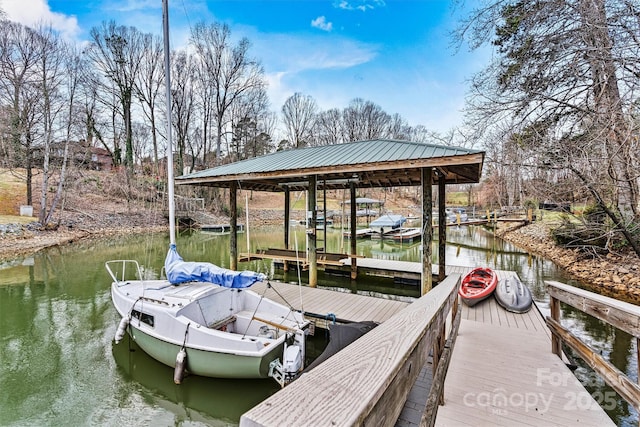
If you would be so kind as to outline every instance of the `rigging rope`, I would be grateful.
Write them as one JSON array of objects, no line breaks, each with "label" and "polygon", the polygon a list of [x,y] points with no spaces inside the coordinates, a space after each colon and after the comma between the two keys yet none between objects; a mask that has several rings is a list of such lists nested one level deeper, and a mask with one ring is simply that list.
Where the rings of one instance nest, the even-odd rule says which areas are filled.
[{"label": "rigging rope", "polygon": [[184,349],[186,345],[186,342],[190,325],[190,321],[187,325],[185,332],[185,335],[182,347],[182,349]]}]

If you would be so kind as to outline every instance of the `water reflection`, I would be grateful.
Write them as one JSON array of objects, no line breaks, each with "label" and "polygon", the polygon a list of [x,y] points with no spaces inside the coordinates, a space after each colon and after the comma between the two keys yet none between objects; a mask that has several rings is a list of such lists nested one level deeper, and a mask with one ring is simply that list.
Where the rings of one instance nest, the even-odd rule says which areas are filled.
[{"label": "water reflection", "polygon": [[187,376],[181,385],[176,385],[173,380],[173,370],[150,357],[143,351],[127,335],[121,344],[112,346],[112,352],[118,368],[118,374],[140,386],[122,391],[127,394],[141,393],[155,404],[162,406],[177,414],[178,419],[200,421],[208,425],[220,424],[225,425],[236,423],[242,414],[281,388],[276,382],[271,380],[236,380],[207,378],[196,376]]}]

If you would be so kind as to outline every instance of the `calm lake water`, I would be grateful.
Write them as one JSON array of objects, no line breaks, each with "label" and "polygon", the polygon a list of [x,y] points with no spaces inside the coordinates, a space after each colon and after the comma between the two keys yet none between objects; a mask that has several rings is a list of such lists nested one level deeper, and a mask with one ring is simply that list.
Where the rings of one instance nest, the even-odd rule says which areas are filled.
[{"label": "calm lake water", "polygon": [[[279,389],[273,380],[221,380],[189,376],[180,387],[173,384],[173,369],[156,362],[126,339],[116,346],[113,339],[119,318],[111,303],[109,290],[110,282],[103,262],[114,259],[136,259],[147,269],[160,273],[168,245],[168,238],[162,234],[111,238],[44,250],[32,257],[18,259],[0,265],[0,426],[79,425],[144,425],[165,426],[236,425],[242,413]],[[530,255],[497,238],[480,227],[448,228],[447,265],[484,266],[515,271],[530,288],[543,313],[548,313],[548,298],[544,290],[543,280],[568,281],[564,273],[552,263]],[[629,336],[570,308],[563,307],[563,320],[578,334],[637,381],[634,340]],[[177,241],[180,254],[187,260],[205,260],[229,267],[229,236],[191,232],[179,234]],[[417,286],[395,285],[388,279],[368,280],[355,284],[347,279],[319,274],[319,285],[334,287],[390,298],[417,297]],[[410,261],[420,260],[420,243],[406,244],[360,240],[357,253],[368,257]],[[252,250],[283,246],[280,226],[249,230]],[[608,412],[618,425],[637,425],[637,415],[618,398]],[[268,260],[241,264],[241,268],[265,272],[274,279],[297,282],[297,272],[282,273],[273,270]],[[608,396],[609,389],[586,368],[580,366],[576,373],[595,396]],[[349,246],[338,231],[329,231],[323,244],[333,253]],[[304,228],[296,227],[291,247],[305,248]],[[321,335],[311,345],[310,351],[320,353],[325,341]],[[239,252],[246,252],[246,234],[239,236]]]}]

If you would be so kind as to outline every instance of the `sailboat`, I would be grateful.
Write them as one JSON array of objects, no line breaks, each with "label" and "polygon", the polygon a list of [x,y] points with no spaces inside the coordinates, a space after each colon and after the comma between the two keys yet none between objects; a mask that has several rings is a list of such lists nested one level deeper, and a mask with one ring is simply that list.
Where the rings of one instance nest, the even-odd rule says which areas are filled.
[{"label": "sailboat", "polygon": [[[169,116],[167,121],[169,126],[167,157],[170,243],[164,266],[166,278],[150,279],[145,277],[144,270],[136,260],[115,260],[106,262],[106,268],[112,279],[111,295],[114,306],[122,318],[116,332],[115,341],[117,346],[127,332],[148,355],[164,364],[174,368],[174,381],[179,385],[187,373],[200,376],[224,378],[273,378],[283,386],[294,379],[302,371],[305,353],[305,339],[310,323],[298,312],[248,289],[254,283],[266,280],[265,274],[249,271],[232,271],[207,262],[187,262],[179,255],[175,241],[175,216],[172,147]],[[167,0],[163,0],[163,27],[167,97],[167,115],[171,112],[169,63],[168,10]]]}]

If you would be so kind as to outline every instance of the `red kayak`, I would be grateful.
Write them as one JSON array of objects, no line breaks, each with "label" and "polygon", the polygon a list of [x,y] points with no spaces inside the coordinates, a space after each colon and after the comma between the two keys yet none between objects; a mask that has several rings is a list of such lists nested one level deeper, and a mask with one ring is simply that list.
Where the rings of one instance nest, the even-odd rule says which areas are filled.
[{"label": "red kayak", "polygon": [[492,295],[498,283],[497,274],[489,268],[478,267],[472,270],[465,276],[462,279],[460,288],[458,292],[464,302],[469,306],[473,306]]}]

